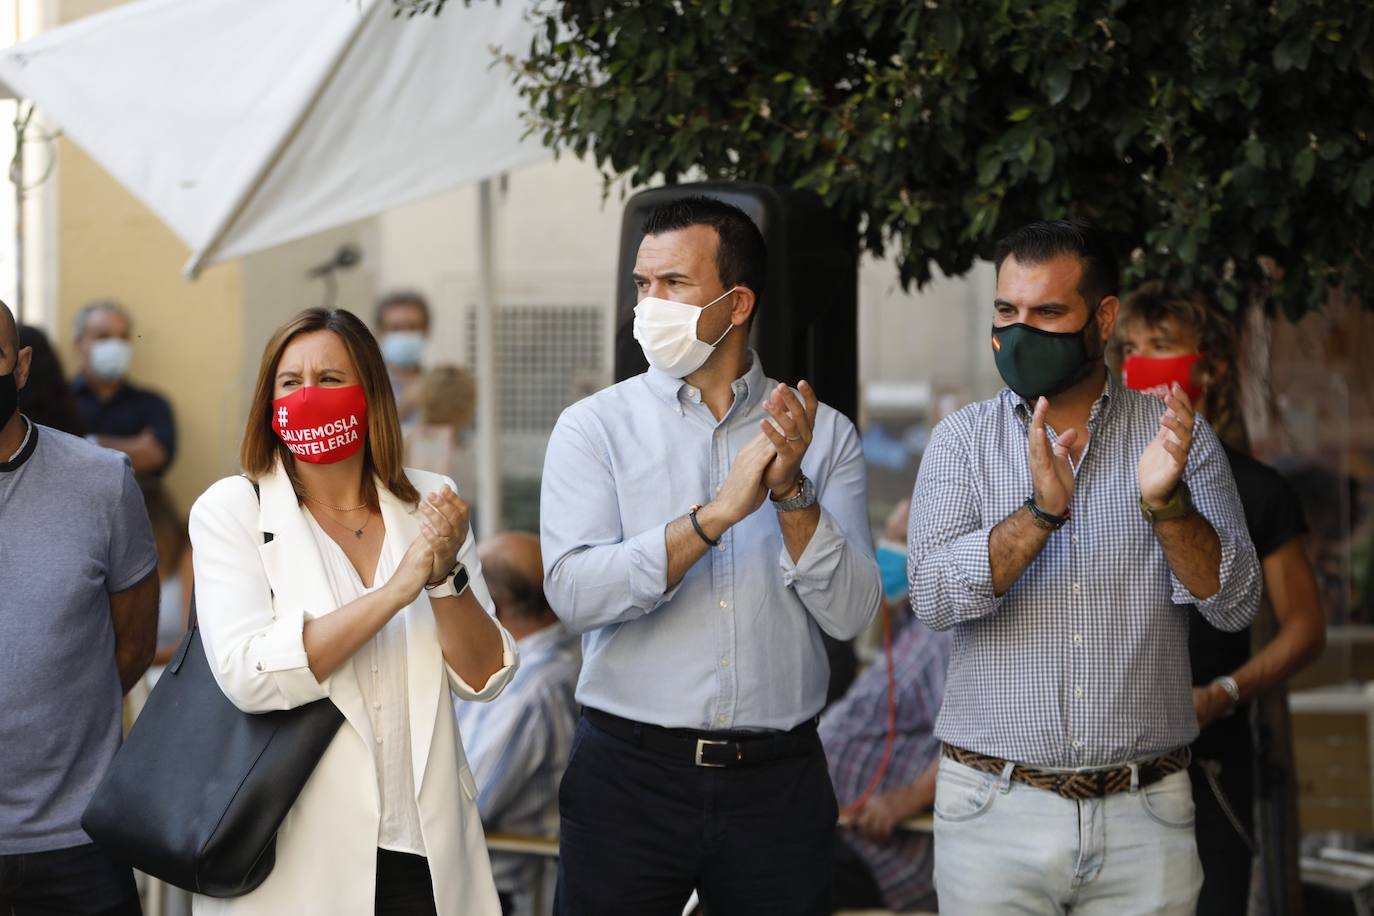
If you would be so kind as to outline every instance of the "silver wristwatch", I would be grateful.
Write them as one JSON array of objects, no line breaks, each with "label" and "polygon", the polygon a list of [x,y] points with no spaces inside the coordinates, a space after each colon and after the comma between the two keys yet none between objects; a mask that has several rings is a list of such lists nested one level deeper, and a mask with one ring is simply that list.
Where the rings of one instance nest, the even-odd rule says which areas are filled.
[{"label": "silver wristwatch", "polygon": [[797,495],[784,500],[773,500],[773,507],[780,512],[796,511],[808,508],[816,503],[816,495],[814,483],[807,477],[799,471],[800,491]]},{"label": "silver wristwatch", "polygon": [[456,563],[454,567],[442,581],[432,586],[426,585],[425,590],[431,598],[458,597],[468,588],[469,578],[464,566],[460,563]]}]

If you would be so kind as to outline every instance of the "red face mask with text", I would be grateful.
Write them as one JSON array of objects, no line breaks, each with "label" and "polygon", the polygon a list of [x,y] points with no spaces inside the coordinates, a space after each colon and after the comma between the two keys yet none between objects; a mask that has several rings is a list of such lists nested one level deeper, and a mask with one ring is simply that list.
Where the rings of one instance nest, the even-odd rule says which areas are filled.
[{"label": "red face mask with text", "polygon": [[316,464],[330,464],[349,458],[361,448],[366,432],[366,399],[360,384],[337,388],[305,387],[273,401],[272,428],[298,460]]},{"label": "red face mask with text", "polygon": [[1122,370],[1123,382],[1125,386],[1163,399],[1171,389],[1172,383],[1178,382],[1192,403],[1196,407],[1202,394],[1202,387],[1193,381],[1193,368],[1203,354],[1191,353],[1175,357],[1164,358],[1140,356],[1130,356],[1124,360]]}]

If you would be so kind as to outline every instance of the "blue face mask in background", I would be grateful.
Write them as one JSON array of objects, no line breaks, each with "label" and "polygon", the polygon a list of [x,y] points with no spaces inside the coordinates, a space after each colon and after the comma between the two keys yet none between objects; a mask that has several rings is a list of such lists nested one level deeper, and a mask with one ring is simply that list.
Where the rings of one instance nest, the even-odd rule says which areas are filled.
[{"label": "blue face mask in background", "polygon": [[902,545],[880,540],[876,546],[875,554],[879,569],[883,592],[890,604],[907,597],[908,592],[908,584],[906,564],[907,560],[906,550]]}]

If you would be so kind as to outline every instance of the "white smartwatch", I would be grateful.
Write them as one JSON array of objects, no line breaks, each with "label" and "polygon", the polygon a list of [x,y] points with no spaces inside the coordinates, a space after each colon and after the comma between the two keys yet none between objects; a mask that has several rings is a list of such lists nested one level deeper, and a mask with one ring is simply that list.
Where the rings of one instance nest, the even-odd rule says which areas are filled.
[{"label": "white smartwatch", "polygon": [[465,568],[461,563],[455,563],[454,567],[442,581],[432,586],[426,584],[425,589],[431,598],[457,597],[467,590],[469,583],[469,578]]}]

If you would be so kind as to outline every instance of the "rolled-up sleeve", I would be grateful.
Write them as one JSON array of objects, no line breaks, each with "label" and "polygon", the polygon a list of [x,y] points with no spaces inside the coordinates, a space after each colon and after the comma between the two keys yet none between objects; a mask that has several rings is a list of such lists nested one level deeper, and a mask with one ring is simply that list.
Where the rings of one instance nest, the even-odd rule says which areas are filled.
[{"label": "rolled-up sleeve", "polygon": [[1205,420],[1199,416],[1196,420],[1193,443],[1184,476],[1195,508],[1211,525],[1218,537],[1221,553],[1218,592],[1207,599],[1199,599],[1170,571],[1172,601],[1178,605],[1192,604],[1209,623],[1224,631],[1238,631],[1253,622],[1259,607],[1263,582],[1260,564],[1246,526],[1244,512],[1230,467],[1220,442]]},{"label": "rolled-up sleeve", "polygon": [[818,497],[821,509],[816,531],[795,563],[785,545],[779,555],[784,586],[791,588],[824,633],[844,641],[856,637],[871,622],[878,608],[881,590],[880,576],[874,557],[868,521],[866,464],[854,426],[845,418],[837,417],[838,433],[837,460],[828,473]]},{"label": "rolled-up sleeve", "polygon": [[309,614],[301,608],[275,609],[259,550],[263,535],[257,529],[257,501],[246,478],[230,478],[213,485],[193,506],[189,520],[196,598],[196,616],[208,661],[221,690],[242,711],[252,713],[293,708],[328,696],[328,679],[319,683],[310,670],[303,642],[303,626]]},{"label": "rolled-up sleeve", "polygon": [[982,501],[974,484],[974,463],[968,452],[965,431],[955,424],[961,419],[957,413],[938,424],[923,455],[912,497],[908,529],[908,577],[911,606],[917,618],[934,630],[946,630],[957,624],[992,615],[1000,606],[1002,599],[994,594],[989,555],[989,538],[994,525],[986,523],[981,510]]},{"label": "rolled-up sleeve", "polygon": [[622,530],[617,489],[608,457],[569,410],[560,417],[548,443],[541,486],[541,547],[545,571],[545,593],[552,609],[572,632],[579,633],[644,616],[665,602],[677,589],[666,589],[668,563],[665,531],[669,520],[627,537]]}]

